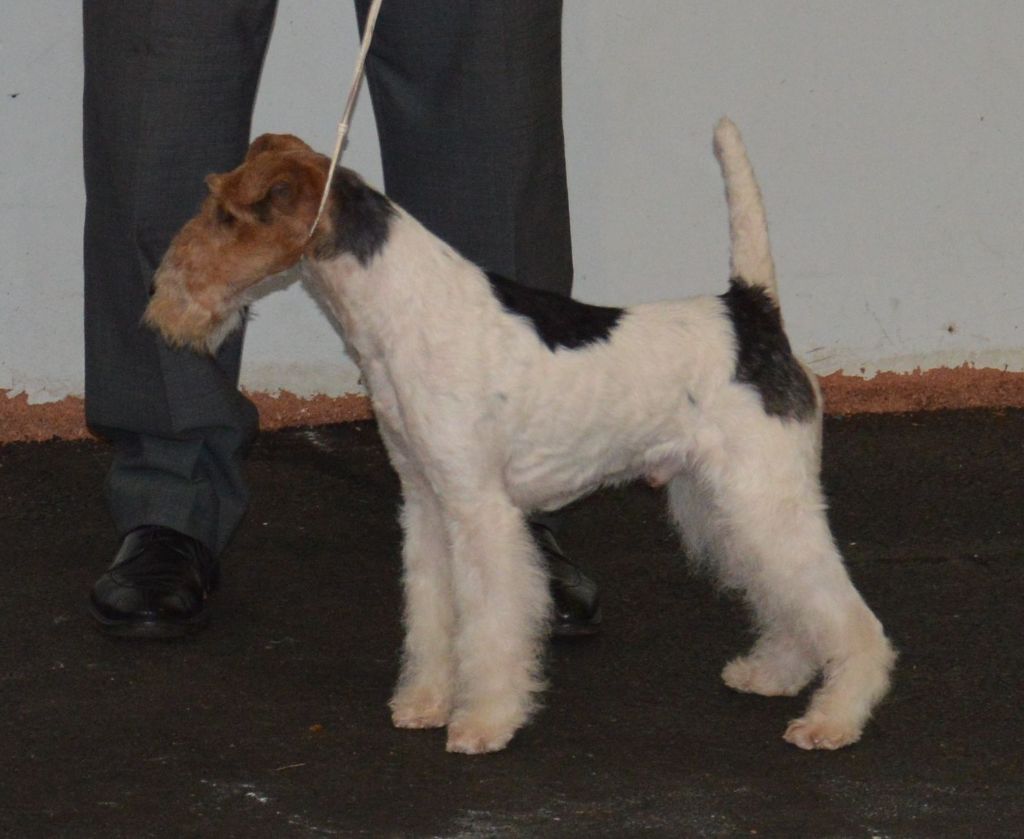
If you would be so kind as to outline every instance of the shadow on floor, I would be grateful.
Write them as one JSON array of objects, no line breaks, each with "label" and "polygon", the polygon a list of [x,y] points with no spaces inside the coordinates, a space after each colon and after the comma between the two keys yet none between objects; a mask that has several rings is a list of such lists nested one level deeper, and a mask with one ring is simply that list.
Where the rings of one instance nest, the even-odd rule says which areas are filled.
[{"label": "shadow on floor", "polygon": [[606,630],[597,639],[551,645],[546,709],[500,754],[471,758],[445,754],[443,733],[393,731],[385,712],[399,645],[397,486],[373,426],[366,423],[264,434],[251,455],[252,511],[224,559],[225,579],[211,627],[185,643],[117,643],[95,633],[85,611],[85,594],[116,548],[100,491],[109,452],[95,443],[14,444],[0,447],[0,609],[3,716],[0,726],[0,834],[16,837],[290,837],[331,835],[379,837],[880,836],[1021,836],[1024,813],[1024,411],[832,418],[826,425],[825,474],[834,529],[855,581],[901,651],[893,692],[858,745],[837,753],[804,753],[782,742],[781,732],[805,701],[742,696],[726,690],[717,677],[723,662],[750,641],[741,606],[686,570],[657,493],[639,485],[600,493],[566,512],[562,542],[602,584]]}]

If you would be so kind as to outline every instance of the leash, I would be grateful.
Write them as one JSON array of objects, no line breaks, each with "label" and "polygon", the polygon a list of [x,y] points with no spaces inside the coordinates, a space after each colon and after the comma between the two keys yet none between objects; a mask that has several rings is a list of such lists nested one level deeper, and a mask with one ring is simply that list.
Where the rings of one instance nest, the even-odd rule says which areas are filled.
[{"label": "leash", "polygon": [[309,233],[311,238],[320,221],[327,203],[335,171],[349,130],[349,124],[363,79],[366,58],[368,53],[382,0],[373,0],[366,22],[359,55],[341,120],[338,125],[336,140],[328,174],[317,213]]}]

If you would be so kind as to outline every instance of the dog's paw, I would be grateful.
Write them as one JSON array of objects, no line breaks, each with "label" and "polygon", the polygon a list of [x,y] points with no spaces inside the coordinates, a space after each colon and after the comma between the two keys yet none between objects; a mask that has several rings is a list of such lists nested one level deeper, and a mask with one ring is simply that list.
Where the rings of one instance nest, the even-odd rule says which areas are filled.
[{"label": "dog's paw", "polygon": [[800,748],[807,750],[820,749],[835,750],[856,742],[860,739],[862,731],[861,727],[831,720],[820,714],[812,712],[801,718],[791,721],[784,735],[786,741]]},{"label": "dog's paw", "polygon": [[499,751],[505,748],[519,727],[506,719],[497,719],[492,715],[469,712],[454,715],[448,726],[448,732],[446,748],[448,752],[466,754],[481,754]]},{"label": "dog's paw", "polygon": [[739,692],[756,694],[764,696],[795,696],[808,684],[814,672],[810,667],[793,665],[788,668],[780,663],[753,656],[747,656],[735,659],[727,664],[721,675],[723,682],[729,687]]},{"label": "dog's paw", "polygon": [[449,726],[446,748],[449,753],[458,753],[470,755],[490,753],[504,749],[510,741],[515,732],[506,728],[495,730],[487,728],[482,729],[463,724]]},{"label": "dog's paw", "polygon": [[422,729],[443,727],[448,724],[451,711],[449,699],[440,696],[436,691],[426,689],[403,691],[395,695],[389,703],[393,725],[398,728],[411,729]]}]

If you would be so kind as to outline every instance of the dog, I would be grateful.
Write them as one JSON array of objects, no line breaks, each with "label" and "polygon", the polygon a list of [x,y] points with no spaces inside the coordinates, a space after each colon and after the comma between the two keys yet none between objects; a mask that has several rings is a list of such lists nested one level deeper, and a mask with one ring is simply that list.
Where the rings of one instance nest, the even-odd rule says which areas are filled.
[{"label": "dog", "polygon": [[527,513],[557,509],[605,484],[640,478],[667,489],[670,510],[690,559],[712,570],[722,586],[743,592],[759,634],[750,652],[727,663],[722,680],[737,692],[792,696],[823,675],[804,714],[785,728],[785,740],[804,749],[835,749],[855,742],[887,689],[895,654],[879,623],[852,584],[830,532],[820,480],[821,400],[814,376],[794,355],[784,332],[762,198],[739,132],[726,118],[714,131],[714,147],[725,181],[731,244],[731,281],[719,295],[619,308],[594,306],[519,286],[470,263],[354,172],[337,167],[326,212],[310,234],[331,164],[294,135],[263,135],[253,142],[240,168],[207,177],[209,193],[200,211],[176,236],[159,267],[144,320],[173,345],[211,354],[240,322],[256,284],[304,259],[366,382],[384,443],[401,482],[405,637],[399,680],[389,706],[395,727],[447,727],[447,750],[471,754],[501,750],[536,709],[543,682],[541,660],[550,606],[545,569],[528,530]]}]

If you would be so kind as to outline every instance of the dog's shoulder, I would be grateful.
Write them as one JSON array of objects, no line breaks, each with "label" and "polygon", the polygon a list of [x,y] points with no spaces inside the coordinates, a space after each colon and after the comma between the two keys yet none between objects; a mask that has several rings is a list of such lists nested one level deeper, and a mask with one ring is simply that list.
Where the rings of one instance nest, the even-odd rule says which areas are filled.
[{"label": "dog's shoulder", "polygon": [[538,337],[552,352],[560,348],[576,349],[598,342],[608,341],[623,315],[624,309],[586,304],[566,296],[525,286],[493,272],[485,272],[493,294],[506,312],[524,318],[530,323]]}]

